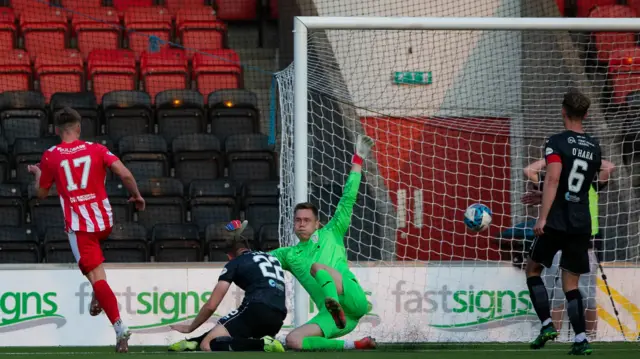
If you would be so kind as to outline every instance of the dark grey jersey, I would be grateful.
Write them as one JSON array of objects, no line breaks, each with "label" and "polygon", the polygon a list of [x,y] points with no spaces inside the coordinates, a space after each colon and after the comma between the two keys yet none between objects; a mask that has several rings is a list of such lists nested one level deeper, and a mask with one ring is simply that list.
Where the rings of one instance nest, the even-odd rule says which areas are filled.
[{"label": "dark grey jersey", "polygon": [[245,291],[245,295],[243,301],[243,305],[251,303],[262,303],[281,311],[286,314],[284,272],[278,259],[268,253],[256,251],[247,251],[227,263],[219,276],[219,280],[235,283],[238,287]]}]

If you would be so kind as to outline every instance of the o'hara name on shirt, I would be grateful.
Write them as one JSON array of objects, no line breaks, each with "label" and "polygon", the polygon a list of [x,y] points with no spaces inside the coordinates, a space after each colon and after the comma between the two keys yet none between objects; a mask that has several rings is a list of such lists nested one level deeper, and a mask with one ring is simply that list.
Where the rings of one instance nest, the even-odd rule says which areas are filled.
[{"label": "o'hara name on shirt", "polygon": [[590,151],[583,150],[581,149],[573,148],[572,151],[573,155],[579,157],[583,159],[590,160],[592,161],[593,159],[593,153]]}]

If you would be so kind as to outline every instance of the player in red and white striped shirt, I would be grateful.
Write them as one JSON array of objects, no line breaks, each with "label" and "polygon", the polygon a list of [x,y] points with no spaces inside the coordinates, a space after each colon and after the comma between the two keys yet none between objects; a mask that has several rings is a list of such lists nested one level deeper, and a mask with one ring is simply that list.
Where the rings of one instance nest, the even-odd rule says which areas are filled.
[{"label": "player in red and white striped shirt", "polygon": [[113,216],[105,188],[107,167],[118,176],[131,195],[130,200],[140,212],[145,209],[145,201],[141,196],[134,177],[118,158],[102,145],[80,140],[81,126],[81,117],[78,112],[70,108],[66,108],[55,113],[54,118],[57,134],[61,137],[62,143],[43,152],[40,164],[28,168],[35,176],[35,184],[39,198],[46,198],[52,185],[56,185],[64,215],[65,225],[72,251],[82,272],[93,286],[94,293],[90,313],[97,316],[103,308],[114,327],[117,339],[116,352],[128,352],[128,340],[131,334],[127,327],[121,320],[116,297],[106,281],[106,274],[103,266],[104,258],[99,242],[108,238],[113,226]]}]

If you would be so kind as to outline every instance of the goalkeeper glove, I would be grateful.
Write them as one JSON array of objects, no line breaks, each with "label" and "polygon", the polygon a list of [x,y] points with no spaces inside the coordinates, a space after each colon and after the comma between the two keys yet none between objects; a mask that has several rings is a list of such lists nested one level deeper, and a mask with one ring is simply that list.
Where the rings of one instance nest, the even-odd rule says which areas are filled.
[{"label": "goalkeeper glove", "polygon": [[368,136],[358,135],[356,143],[356,152],[353,157],[352,162],[354,164],[362,165],[365,159],[368,157],[375,142],[372,138]]},{"label": "goalkeeper glove", "polygon": [[246,228],[248,224],[247,220],[242,221],[238,220],[234,220],[230,222],[224,227],[230,232],[235,232],[236,235],[241,235]]}]

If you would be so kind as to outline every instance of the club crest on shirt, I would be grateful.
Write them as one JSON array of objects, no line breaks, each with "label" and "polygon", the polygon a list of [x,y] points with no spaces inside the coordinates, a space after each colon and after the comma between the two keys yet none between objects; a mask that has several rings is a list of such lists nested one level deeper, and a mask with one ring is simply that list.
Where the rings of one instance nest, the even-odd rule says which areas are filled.
[{"label": "club crest on shirt", "polygon": [[571,137],[569,137],[568,140],[567,140],[569,144],[575,144],[576,142],[575,138]]},{"label": "club crest on shirt", "polygon": [[318,243],[318,237],[317,233],[316,233],[312,234],[312,235],[310,239],[313,243]]}]

